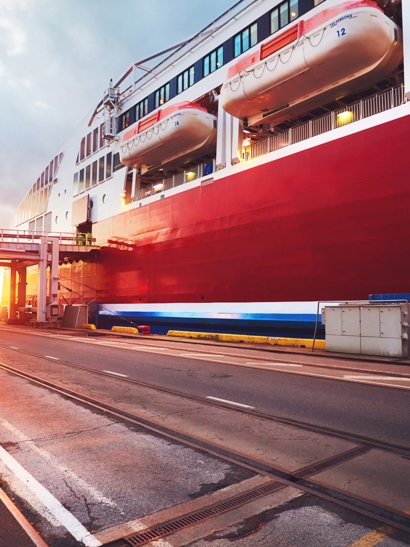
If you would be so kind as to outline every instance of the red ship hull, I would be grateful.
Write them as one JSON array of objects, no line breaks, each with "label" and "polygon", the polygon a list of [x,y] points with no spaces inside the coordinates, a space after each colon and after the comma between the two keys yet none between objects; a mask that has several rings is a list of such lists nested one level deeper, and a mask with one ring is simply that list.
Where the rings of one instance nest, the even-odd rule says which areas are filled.
[{"label": "red ship hull", "polygon": [[94,225],[93,232],[98,241],[107,241],[114,236],[130,239],[136,244],[127,251],[105,247],[97,263],[73,265],[64,272],[71,277],[76,292],[94,297],[101,302],[122,303],[221,302],[330,301],[345,299],[366,299],[370,293],[410,293],[410,223],[408,219],[410,208],[410,119],[404,117],[261,165],[143,206]]}]

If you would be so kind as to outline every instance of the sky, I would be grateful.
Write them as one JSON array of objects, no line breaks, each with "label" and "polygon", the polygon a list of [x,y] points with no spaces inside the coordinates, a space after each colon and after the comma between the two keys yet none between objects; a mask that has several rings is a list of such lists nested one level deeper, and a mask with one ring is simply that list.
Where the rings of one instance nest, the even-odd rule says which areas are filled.
[{"label": "sky", "polygon": [[26,193],[78,124],[101,99],[110,79],[117,81],[132,64],[194,35],[235,4],[234,0],[0,0],[0,229],[9,227],[13,216]]}]

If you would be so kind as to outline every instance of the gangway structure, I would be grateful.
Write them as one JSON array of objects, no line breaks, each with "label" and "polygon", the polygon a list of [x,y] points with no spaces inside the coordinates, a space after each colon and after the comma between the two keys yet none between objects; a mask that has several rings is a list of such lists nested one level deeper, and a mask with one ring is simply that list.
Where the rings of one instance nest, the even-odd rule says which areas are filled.
[{"label": "gangway structure", "polygon": [[[10,267],[9,307],[9,318],[15,318],[18,308],[26,308],[26,295],[27,267],[38,264],[37,323],[44,323],[51,319],[58,308],[59,263],[68,258],[72,260],[85,259],[90,252],[100,250],[91,234],[73,233],[50,233],[19,230],[0,229],[0,267]],[[49,283],[47,288],[47,269],[50,269]]]}]

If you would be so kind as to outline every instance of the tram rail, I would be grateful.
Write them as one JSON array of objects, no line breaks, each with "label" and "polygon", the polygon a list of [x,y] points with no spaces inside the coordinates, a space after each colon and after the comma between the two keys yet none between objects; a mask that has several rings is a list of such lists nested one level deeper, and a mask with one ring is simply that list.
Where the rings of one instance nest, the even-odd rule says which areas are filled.
[{"label": "tram rail", "polygon": [[[321,427],[316,427],[305,423],[264,414],[253,410],[228,407],[219,402],[207,400],[178,391],[126,378],[114,377],[102,371],[98,371],[66,361],[58,361],[58,367],[65,366],[96,375],[107,377],[111,381],[125,383],[156,390],[171,395],[191,400],[208,406],[222,408],[231,412],[240,413],[259,418],[352,441],[359,446],[321,460],[312,465],[289,472],[276,468],[265,461],[249,457],[245,454],[236,452],[225,446],[221,446],[172,429],[152,420],[147,419],[101,400],[67,388],[36,374],[0,362],[0,369],[29,381],[93,408],[104,412],[112,417],[143,428],[202,451],[266,476],[286,487],[291,486],[305,493],[310,494],[361,514],[398,530],[410,533],[410,518],[401,512],[374,502],[370,502],[331,488],[321,485],[310,479],[312,475],[358,457],[375,448],[399,454],[407,458],[410,458],[410,449],[404,446],[394,445],[373,439]],[[20,354],[55,363],[52,359],[20,350],[13,350]]]}]

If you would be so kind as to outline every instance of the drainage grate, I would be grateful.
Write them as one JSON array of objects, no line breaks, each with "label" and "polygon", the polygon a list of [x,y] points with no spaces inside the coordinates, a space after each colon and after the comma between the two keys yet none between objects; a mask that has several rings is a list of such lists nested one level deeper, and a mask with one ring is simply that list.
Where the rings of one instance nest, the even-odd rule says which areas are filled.
[{"label": "drainage grate", "polygon": [[144,545],[150,542],[179,531],[183,529],[197,524],[213,517],[240,507],[257,499],[278,491],[287,486],[276,481],[272,481],[262,486],[255,488],[222,501],[184,515],[131,535],[124,538],[132,547]]}]

